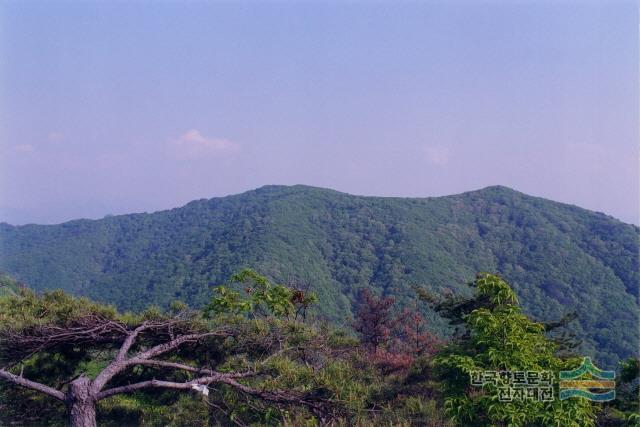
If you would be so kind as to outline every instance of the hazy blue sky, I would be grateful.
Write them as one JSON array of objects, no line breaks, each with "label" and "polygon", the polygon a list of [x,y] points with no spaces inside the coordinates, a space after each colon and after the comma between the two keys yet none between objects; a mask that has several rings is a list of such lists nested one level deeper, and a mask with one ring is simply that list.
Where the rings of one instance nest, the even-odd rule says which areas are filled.
[{"label": "hazy blue sky", "polygon": [[446,195],[501,184],[528,193],[605,212],[628,222],[639,223],[638,144],[638,11],[636,2],[534,2],[312,3],[30,2],[2,2],[0,10],[0,219],[13,223],[59,222],[73,218],[170,208],[192,200],[236,193],[268,184],[309,184],[364,195],[422,196]]}]

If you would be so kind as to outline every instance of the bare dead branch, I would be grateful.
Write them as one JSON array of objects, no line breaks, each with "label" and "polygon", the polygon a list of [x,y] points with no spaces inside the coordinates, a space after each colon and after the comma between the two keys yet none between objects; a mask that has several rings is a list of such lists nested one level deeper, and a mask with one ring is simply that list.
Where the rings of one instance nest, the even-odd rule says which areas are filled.
[{"label": "bare dead branch", "polygon": [[181,345],[190,342],[196,342],[208,337],[217,336],[226,336],[230,333],[223,331],[218,331],[203,333],[182,335],[168,342],[157,345],[145,351],[141,352],[129,359],[125,358],[127,351],[133,344],[137,335],[146,329],[161,327],[166,327],[168,323],[162,324],[142,325],[130,333],[125,340],[119,352],[122,353],[122,358],[116,357],[96,378],[92,384],[93,391],[97,393],[116,375],[131,366],[137,364],[141,364],[141,362],[176,349]]},{"label": "bare dead branch", "polygon": [[149,388],[163,388],[185,390],[189,390],[195,385],[209,385],[213,383],[218,383],[227,385],[244,394],[266,401],[278,404],[306,406],[315,413],[325,413],[328,406],[333,406],[333,402],[326,399],[316,398],[301,394],[279,390],[261,390],[240,383],[236,380],[253,373],[244,372],[246,373],[216,373],[186,382],[179,382],[163,381],[154,379],[124,386],[117,387],[103,391],[97,395],[97,400],[103,399],[117,394],[128,393]]},{"label": "bare dead branch", "polygon": [[208,375],[186,382],[181,382],[163,381],[154,379],[133,384],[113,388],[100,392],[97,396],[98,400],[117,394],[128,393],[138,390],[148,388],[160,388],[183,389],[191,389],[193,385],[210,384],[216,382],[223,382],[235,378],[239,378],[248,374],[246,373],[215,373],[214,371],[213,375]]},{"label": "bare dead branch", "polygon": [[115,358],[106,368],[101,371],[92,384],[92,389],[98,393],[111,378],[126,369],[129,365],[126,359],[127,354],[135,342],[137,337],[144,331],[156,328],[162,328],[174,321],[166,321],[164,322],[144,322],[133,330],[127,332],[126,337],[121,346]]},{"label": "bare dead branch", "polygon": [[182,370],[198,374],[209,375],[215,372],[209,369],[195,367],[184,364],[172,362],[156,360],[152,359],[141,359],[133,358],[128,361],[129,366],[137,365],[141,365],[168,368]]},{"label": "bare dead branch", "polygon": [[232,378],[244,378],[257,375],[260,373],[255,370],[249,370],[241,372],[227,373],[220,373],[210,369],[194,367],[192,366],[179,363],[165,361],[150,359],[146,360],[133,358],[129,360],[129,366],[138,365],[161,367],[182,370],[199,374],[212,376],[221,375],[226,375]]},{"label": "bare dead branch", "polygon": [[134,356],[135,359],[143,360],[152,358],[175,349],[185,343],[192,342],[196,342],[205,338],[214,336],[223,337],[231,335],[227,330],[219,330],[218,331],[194,334],[182,335],[170,341],[153,347]]},{"label": "bare dead branch", "polygon": [[96,315],[90,314],[74,320],[71,324],[62,326],[54,325],[39,325],[24,329],[18,330],[7,328],[0,329],[0,345],[3,351],[3,357],[12,360],[28,357],[38,352],[46,350],[62,345],[80,345],[90,343],[94,345],[116,341],[129,332],[123,323]]},{"label": "bare dead branch", "polygon": [[11,373],[0,368],[0,378],[14,383],[23,387],[27,388],[44,393],[59,400],[64,401],[66,396],[60,391],[40,383],[26,379],[21,376],[18,376]]},{"label": "bare dead branch", "polygon": [[147,322],[143,322],[140,326],[137,327],[132,331],[128,333],[116,356],[115,360],[120,361],[124,360],[128,352],[135,341],[139,333],[152,326]]}]

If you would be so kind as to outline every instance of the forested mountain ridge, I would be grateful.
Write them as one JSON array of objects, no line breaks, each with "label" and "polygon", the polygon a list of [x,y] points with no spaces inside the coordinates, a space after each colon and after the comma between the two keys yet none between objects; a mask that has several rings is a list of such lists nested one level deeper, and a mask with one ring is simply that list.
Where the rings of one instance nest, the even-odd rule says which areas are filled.
[{"label": "forested mountain ridge", "polygon": [[[607,366],[636,352],[638,341],[639,229],[602,214],[531,196],[498,186],[452,196],[429,198],[391,198],[355,196],[324,189],[302,186],[268,186],[238,195],[194,201],[180,208],[149,214],[120,215],[97,220],[78,220],[56,225],[29,225],[16,227],[0,223],[0,269],[39,290],[57,288],[135,310],[154,304],[165,305],[176,298],[197,306],[209,299],[211,286],[223,283],[241,267],[251,267],[277,281],[308,284],[318,293],[321,313],[334,320],[343,321],[349,316],[358,288],[370,286],[407,304],[414,299],[413,285],[422,285],[436,292],[467,292],[466,285],[478,271],[498,272],[512,283],[526,311],[541,320],[555,319],[572,310],[577,310],[580,322],[574,325],[575,332],[585,341],[581,351],[596,355]],[[434,317],[434,327],[441,326]]]}]

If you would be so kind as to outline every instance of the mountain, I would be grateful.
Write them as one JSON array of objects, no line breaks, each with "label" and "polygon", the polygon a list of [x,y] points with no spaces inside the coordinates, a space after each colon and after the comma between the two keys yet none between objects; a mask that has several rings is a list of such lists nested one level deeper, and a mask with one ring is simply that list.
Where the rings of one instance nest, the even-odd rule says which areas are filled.
[{"label": "mountain", "polygon": [[[639,228],[595,212],[531,196],[499,186],[452,196],[429,198],[392,198],[356,196],[307,186],[268,186],[238,195],[191,202],[183,207],[154,213],[113,216],[98,220],[77,220],[57,225],[0,226],[0,268],[37,290],[61,288],[72,293],[116,304],[121,309],[138,310],[152,304],[164,306],[176,298],[197,306],[209,299],[211,286],[225,282],[232,273],[247,265],[277,281],[309,285],[319,294],[321,314],[337,322],[347,319],[359,287],[372,287],[385,294],[394,295],[400,304],[413,304],[416,295],[411,285],[423,285],[436,292],[468,293],[467,283],[480,271],[498,272],[511,282],[527,312],[539,320],[554,320],[575,309],[580,317],[572,328],[584,341],[581,351],[598,357],[599,362],[610,367],[620,358],[635,354],[638,347]],[[444,330],[442,322],[429,312],[434,328]]]}]

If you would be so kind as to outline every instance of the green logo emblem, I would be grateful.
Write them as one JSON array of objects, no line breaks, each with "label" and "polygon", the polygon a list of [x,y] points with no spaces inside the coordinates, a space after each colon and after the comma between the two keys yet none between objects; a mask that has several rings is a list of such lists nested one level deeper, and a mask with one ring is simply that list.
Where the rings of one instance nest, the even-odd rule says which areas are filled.
[{"label": "green logo emblem", "polygon": [[[599,369],[594,365],[589,357],[584,357],[582,364],[576,369],[569,371],[561,371],[559,374],[560,380],[559,387],[560,391],[559,396],[560,400],[564,400],[573,397],[582,397],[592,401],[603,402],[615,399],[615,371],[604,371]],[[593,390],[608,390],[602,393],[591,391]]]}]

